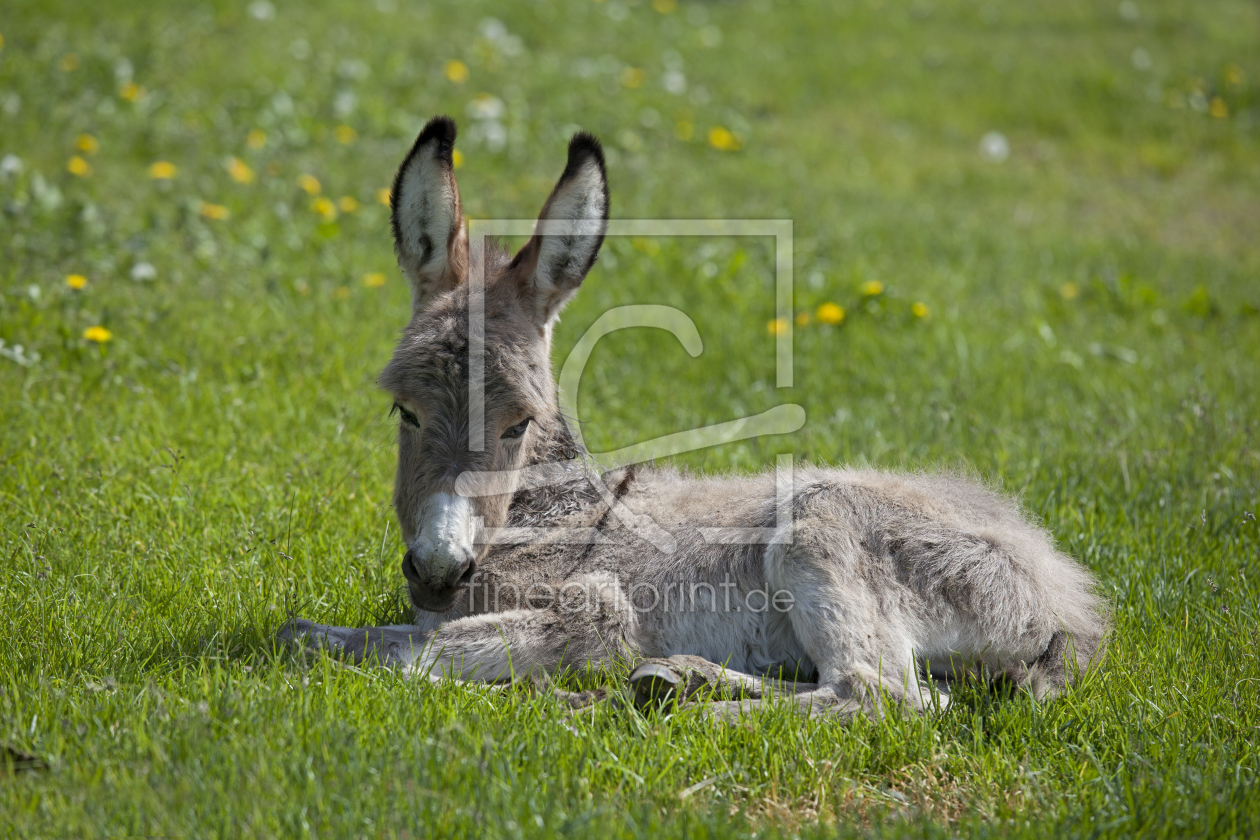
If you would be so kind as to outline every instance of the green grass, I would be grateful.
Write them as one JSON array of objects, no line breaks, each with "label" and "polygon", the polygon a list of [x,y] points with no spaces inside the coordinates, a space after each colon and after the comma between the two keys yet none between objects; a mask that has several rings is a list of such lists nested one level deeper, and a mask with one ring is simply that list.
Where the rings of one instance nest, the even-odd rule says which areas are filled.
[{"label": "green grass", "polygon": [[[1251,2],[1139,2],[1130,20],[1112,3],[823,2],[777,9],[765,3],[555,4],[278,3],[273,20],[254,19],[246,4],[8,3],[0,20],[0,152],[23,162],[0,186],[0,745],[43,760],[44,769],[0,770],[0,834],[680,837],[771,835],[1248,836],[1260,832],[1257,784],[1260,413],[1260,14]],[[706,345],[696,360],[662,331],[624,331],[600,343],[582,385],[587,441],[602,450],[795,401],[809,414],[800,433],[692,453],[681,462],[703,470],[765,469],[777,455],[910,469],[963,465],[1013,493],[1098,575],[1115,611],[1108,663],[1052,704],[968,696],[942,717],[841,724],[773,709],[739,726],[712,725],[686,709],[670,717],[601,710],[568,719],[549,697],[422,683],[273,652],[271,635],[289,612],[340,625],[402,619],[400,544],[390,507],[394,428],[373,381],[408,313],[408,295],[393,266],[386,211],[375,199],[425,118],[443,111],[460,118],[464,206],[475,217],[533,217],[562,166],[565,139],[577,124],[606,139],[616,218],[793,218],[797,312],[835,301],[848,311],[844,324],[796,329],[795,388],[774,389],[772,248],[763,240],[613,240],[557,333],[556,363],[607,306],[630,302],[675,304],[694,318]],[[505,148],[477,142],[466,106],[481,91],[504,103]],[[322,220],[296,181],[305,172],[361,207]],[[99,141],[86,178],[65,171],[82,133]],[[1008,160],[984,160],[977,145],[992,130],[1010,140]],[[743,147],[723,152],[705,142],[712,126],[730,129]],[[493,13],[520,42],[479,34]],[[224,162],[236,155],[257,178],[236,184]],[[169,183],[148,177],[158,159],[178,167]],[[462,85],[443,76],[452,58],[470,70]],[[682,94],[664,88],[671,67],[686,77]],[[101,346],[81,337],[93,325],[113,332]],[[201,216],[202,201],[228,208],[226,220]],[[144,90],[132,103],[119,96],[128,76]]]}]

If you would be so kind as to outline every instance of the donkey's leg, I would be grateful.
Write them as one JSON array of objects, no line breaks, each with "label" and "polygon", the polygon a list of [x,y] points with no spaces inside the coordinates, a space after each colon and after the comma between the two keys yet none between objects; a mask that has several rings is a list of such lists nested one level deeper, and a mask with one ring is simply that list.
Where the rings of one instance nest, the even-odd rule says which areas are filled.
[{"label": "donkey's leg", "polygon": [[[424,652],[411,666],[412,671],[436,676],[449,675],[460,679],[496,682],[519,676],[539,676],[575,666],[605,662],[635,655],[634,618],[630,602],[621,592],[612,576],[593,574],[571,579],[556,589],[549,605],[474,616],[446,623],[435,633]],[[537,605],[540,599],[536,593],[529,599]]]},{"label": "donkey's leg", "polygon": [[838,696],[829,688],[813,683],[791,681],[742,673],[696,656],[677,655],[664,659],[647,659],[631,673],[630,684],[636,705],[643,707],[661,703],[676,697],[680,702],[708,700],[707,714],[720,719],[732,719],[761,707],[763,703],[777,700],[794,704],[810,715],[822,714],[850,716],[861,710],[856,701]]},{"label": "donkey's leg", "polygon": [[319,624],[303,619],[293,619],[286,623],[276,635],[278,641],[316,650],[324,650],[336,655],[346,657],[357,663],[372,661],[391,668],[407,668],[419,658],[432,634],[432,630],[416,625],[398,625],[354,628]]},{"label": "donkey's leg", "polygon": [[[768,588],[792,592],[793,604],[788,616],[795,635],[819,670],[819,688],[814,697],[825,705],[854,700],[873,713],[879,713],[884,695],[917,710],[945,707],[949,698],[937,694],[931,684],[920,680],[914,660],[918,637],[922,635],[919,617],[913,613],[914,597],[871,558],[857,536],[831,522],[803,516],[794,524],[791,540],[767,547],[764,565]],[[808,695],[798,695],[799,701],[808,702]]]},{"label": "donkey's leg", "polygon": [[698,656],[688,655],[677,655],[667,658],[646,659],[633,670],[629,680],[636,702],[640,705],[667,700],[676,696],[681,700],[689,700],[701,695],[704,699],[721,700],[756,699],[772,695],[788,695],[817,690],[818,684],[755,676],[733,670]]}]

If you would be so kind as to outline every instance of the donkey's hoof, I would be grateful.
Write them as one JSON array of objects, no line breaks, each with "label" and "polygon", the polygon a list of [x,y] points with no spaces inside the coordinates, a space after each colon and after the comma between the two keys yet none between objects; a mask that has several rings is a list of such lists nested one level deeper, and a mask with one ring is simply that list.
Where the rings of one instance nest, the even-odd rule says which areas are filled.
[{"label": "donkey's hoof", "polygon": [[631,673],[629,680],[633,695],[635,705],[640,708],[665,702],[672,698],[676,693],[682,677],[662,660],[650,661],[642,664]]}]

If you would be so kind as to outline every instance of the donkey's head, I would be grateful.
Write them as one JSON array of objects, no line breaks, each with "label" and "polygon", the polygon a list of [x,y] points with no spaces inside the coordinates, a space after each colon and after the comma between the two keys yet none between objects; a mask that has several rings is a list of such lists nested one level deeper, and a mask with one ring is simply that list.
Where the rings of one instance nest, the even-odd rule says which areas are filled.
[{"label": "donkey's head", "polygon": [[[452,120],[438,116],[425,126],[396,175],[391,196],[393,233],[399,264],[412,286],[412,318],[379,382],[392,396],[400,419],[399,454],[394,501],[407,549],[402,566],[416,607],[439,612],[450,608],[460,588],[471,579],[485,547],[477,528],[503,527],[518,480],[512,470],[564,457],[573,445],[559,410],[550,362],[550,340],[553,325],[596,259],[608,218],[608,194],[602,149],[594,137],[580,132],[570,141],[567,166],[541,213],[534,235],[513,258],[494,249],[471,249],[453,170],[452,152],[457,129]],[[501,477],[490,486],[490,494],[467,497],[456,494],[456,479],[464,472],[492,472]],[[484,373],[484,401],[470,397],[470,365]],[[470,293],[469,271],[484,278],[484,301]],[[470,333],[470,303],[484,324],[483,337]]]}]

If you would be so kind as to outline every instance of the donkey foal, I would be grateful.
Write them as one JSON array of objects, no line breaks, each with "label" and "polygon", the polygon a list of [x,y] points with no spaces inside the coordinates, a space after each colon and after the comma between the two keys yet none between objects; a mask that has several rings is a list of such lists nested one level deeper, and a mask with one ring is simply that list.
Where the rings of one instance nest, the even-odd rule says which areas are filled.
[{"label": "donkey foal", "polygon": [[[813,712],[877,712],[885,697],[925,710],[937,681],[963,669],[983,668],[1040,696],[1056,693],[1101,655],[1107,622],[1090,573],[1066,555],[1009,500],[961,477],[815,467],[797,468],[790,495],[791,523],[779,523],[774,476],[696,476],[665,468],[622,468],[601,475],[590,467],[560,412],[550,361],[551,329],[596,260],[606,227],[609,203],[603,152],[594,137],[579,132],[569,145],[567,166],[541,213],[534,235],[517,254],[470,247],[452,166],[455,124],[442,116],[427,123],[398,171],[391,194],[392,224],[399,263],[413,290],[411,319],[380,379],[401,420],[394,503],[407,549],[401,566],[416,613],[414,625],[346,629],[293,620],[279,636],[416,673],[492,682],[618,660],[646,660],[631,674],[632,694],[641,702],[668,695],[714,697],[736,714],[775,691]],[[769,545],[729,545],[707,541],[701,528],[768,529]],[[483,410],[470,406],[470,339],[483,347]],[[470,303],[483,307],[481,335],[470,334]],[[817,675],[812,683],[777,682],[774,674]],[[469,276],[483,277],[484,298],[473,298]]]}]

